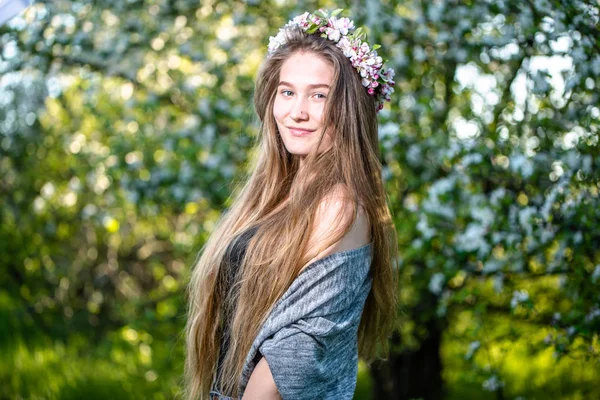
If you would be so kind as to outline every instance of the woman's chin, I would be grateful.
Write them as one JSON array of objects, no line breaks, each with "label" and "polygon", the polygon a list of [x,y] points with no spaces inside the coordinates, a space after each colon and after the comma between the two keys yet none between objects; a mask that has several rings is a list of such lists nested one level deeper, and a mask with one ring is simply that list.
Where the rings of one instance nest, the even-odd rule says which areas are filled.
[{"label": "woman's chin", "polygon": [[289,150],[288,148],[288,152],[293,155],[296,156],[303,158],[307,156],[309,154],[309,150],[305,151]]},{"label": "woman's chin", "polygon": [[286,146],[286,150],[290,153],[294,155],[300,156],[304,156],[308,155],[311,149],[309,146],[304,145],[300,145],[300,146],[292,144],[293,145]]}]

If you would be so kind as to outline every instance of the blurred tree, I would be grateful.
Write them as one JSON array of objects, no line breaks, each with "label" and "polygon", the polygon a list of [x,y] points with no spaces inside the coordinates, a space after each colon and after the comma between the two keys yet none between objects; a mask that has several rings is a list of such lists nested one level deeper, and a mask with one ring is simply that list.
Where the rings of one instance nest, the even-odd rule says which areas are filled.
[{"label": "blurred tree", "polygon": [[[446,327],[465,309],[473,310],[472,342],[467,357],[471,359],[486,340],[484,320],[497,312],[551,330],[543,344],[553,346],[558,358],[568,354],[599,359],[598,332],[600,325],[600,257],[595,244],[599,240],[598,157],[600,46],[598,31],[599,7],[582,1],[551,2],[542,0],[522,2],[406,2],[382,5],[375,17],[379,36],[398,67],[399,106],[391,110],[381,129],[402,251],[402,297],[405,307],[394,342],[399,349],[389,361],[374,369],[379,397],[442,399],[440,347]],[[492,362],[482,386],[503,398],[503,373]],[[510,329],[505,335],[514,341],[520,332]]]},{"label": "blurred tree", "polygon": [[[395,1],[337,4],[326,2],[242,2],[192,1],[105,2],[61,1],[35,3],[25,14],[0,28],[0,243],[0,299],[9,298],[18,324],[63,342],[111,340],[108,358],[150,384],[169,374],[170,387],[151,386],[148,392],[168,398],[175,393],[181,368],[181,345],[174,368],[166,355],[161,366],[151,357],[182,330],[184,310],[182,295],[190,265],[243,174],[256,131],[251,105],[253,80],[270,36],[291,16],[320,7],[347,7],[358,24],[369,27],[369,43],[379,43],[397,74],[395,100],[381,115],[380,133],[385,177],[400,239],[402,308],[390,358],[371,367],[376,398],[444,398],[443,338],[456,334],[464,343],[464,357],[482,390],[494,391],[498,398],[520,394],[500,360],[509,353],[501,344],[529,337],[533,354],[552,347],[558,361],[565,356],[598,361],[600,317],[600,263],[598,249],[598,154],[600,50],[597,5],[576,0],[515,2]],[[15,380],[0,378],[2,393],[18,392]],[[67,381],[54,385],[58,397],[69,391]],[[130,346],[136,351],[137,361],[122,361]],[[148,398],[130,388],[130,398]],[[500,347],[500,357],[488,356]]]}]

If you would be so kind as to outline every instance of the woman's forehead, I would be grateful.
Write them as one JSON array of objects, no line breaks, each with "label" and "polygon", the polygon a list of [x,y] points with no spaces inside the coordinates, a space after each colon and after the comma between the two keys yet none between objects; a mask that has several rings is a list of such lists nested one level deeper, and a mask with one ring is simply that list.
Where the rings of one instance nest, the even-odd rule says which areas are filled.
[{"label": "woman's forehead", "polygon": [[334,74],[333,66],[323,57],[313,53],[293,53],[283,64],[280,73],[280,84],[286,84],[289,86],[304,86],[308,87],[323,86],[331,86]]}]

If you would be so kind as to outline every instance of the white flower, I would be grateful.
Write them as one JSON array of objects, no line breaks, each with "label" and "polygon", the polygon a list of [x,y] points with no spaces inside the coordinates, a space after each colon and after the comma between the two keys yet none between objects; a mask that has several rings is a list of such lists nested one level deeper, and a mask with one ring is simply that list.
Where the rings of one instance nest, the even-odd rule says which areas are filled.
[{"label": "white flower", "polygon": [[[422,153],[421,148],[414,144],[409,146],[406,152],[406,157],[408,162],[413,166],[419,165],[422,159]],[[429,190],[431,191],[431,187]]]},{"label": "white flower", "polygon": [[493,286],[496,293],[501,293],[504,287],[504,278],[503,274],[500,273],[493,278]]},{"label": "white flower", "polygon": [[417,228],[423,237],[427,240],[432,238],[435,234],[435,230],[430,227],[425,216],[422,213],[417,224]]},{"label": "white flower", "polygon": [[527,291],[528,290],[518,290],[520,291],[515,291],[513,292],[513,296],[511,300],[511,308],[514,308],[520,304],[525,302],[529,299],[529,295]]},{"label": "white flower", "polygon": [[477,340],[470,343],[469,346],[468,350],[465,356],[465,359],[471,359],[476,351],[479,349],[481,344],[479,344],[481,343]]},{"label": "white flower", "polygon": [[429,283],[428,288],[431,292],[437,295],[441,293],[445,279],[444,275],[441,273],[435,273],[431,278]]},{"label": "white flower", "polygon": [[339,30],[335,29],[328,29],[326,31],[328,39],[334,41],[334,42],[338,42],[339,41],[341,37],[341,33]]},{"label": "white flower", "polygon": [[473,205],[471,210],[471,214],[473,218],[481,222],[485,226],[491,225],[494,220],[495,215],[491,209],[487,207],[480,207]]},{"label": "white flower", "polygon": [[586,322],[590,322],[597,317],[600,317],[600,308],[594,308],[591,312],[586,315],[586,319],[585,317]]},{"label": "white flower", "polygon": [[484,381],[482,385],[485,390],[493,392],[504,386],[504,384],[501,380],[500,381],[496,375],[492,375],[490,378],[485,381]]},{"label": "white flower", "polygon": [[493,206],[498,206],[500,202],[506,195],[506,190],[502,187],[495,189],[490,195],[490,201]]},{"label": "white flower", "polygon": [[388,138],[393,139],[397,138],[398,135],[400,131],[399,126],[397,123],[391,122],[389,122],[379,127],[379,131],[378,131],[380,139],[381,138]]},{"label": "white flower", "polygon": [[274,51],[282,45],[285,44],[287,37],[287,31],[283,29],[280,29],[278,33],[275,37],[270,37],[269,40],[269,44],[268,48],[269,52],[273,52]]},{"label": "white flower", "polygon": [[429,189],[429,194],[432,196],[439,197],[439,196],[449,192],[455,188],[456,178],[452,176],[439,179],[432,184]]},{"label": "white flower", "polygon": [[385,71],[385,74],[388,80],[392,80],[395,76],[395,72],[394,70],[390,68]]},{"label": "white flower", "polygon": [[594,270],[591,276],[592,282],[595,283],[600,277],[600,264],[596,265]]},{"label": "white flower", "polygon": [[517,154],[511,155],[510,160],[510,166],[512,170],[518,173],[520,172],[524,178],[529,178],[533,173],[534,166],[532,161],[528,158],[521,154]]},{"label": "white flower", "polygon": [[352,48],[352,44],[348,38],[346,37],[342,37],[337,44],[337,48],[338,46],[342,51],[346,57],[350,57],[354,52]]},{"label": "white flower", "polygon": [[561,317],[561,313],[557,312],[556,311],[553,315],[553,319],[556,321],[560,321]]},{"label": "white flower", "polygon": [[485,237],[487,229],[482,225],[474,223],[469,223],[464,232],[458,234],[455,238],[455,242],[458,249],[464,251],[487,250],[488,246]]},{"label": "white flower", "polygon": [[350,19],[344,17],[344,18],[337,19],[336,17],[332,17],[330,20],[330,24],[334,29],[339,30],[342,35],[347,35],[349,31],[350,30],[354,29],[354,25],[353,21],[349,20]]},{"label": "white flower", "polygon": [[304,12],[306,13],[296,16],[291,22],[291,23],[301,25],[303,25],[308,22],[309,12]]}]

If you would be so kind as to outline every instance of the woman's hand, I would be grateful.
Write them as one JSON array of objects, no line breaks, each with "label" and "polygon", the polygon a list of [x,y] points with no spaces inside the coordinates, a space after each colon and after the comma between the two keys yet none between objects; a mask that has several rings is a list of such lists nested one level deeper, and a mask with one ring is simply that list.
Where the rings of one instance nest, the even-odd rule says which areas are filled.
[{"label": "woman's hand", "polygon": [[243,395],[242,400],[281,400],[281,397],[276,386],[270,369],[266,359],[262,357],[254,369],[251,375],[248,383]]}]

